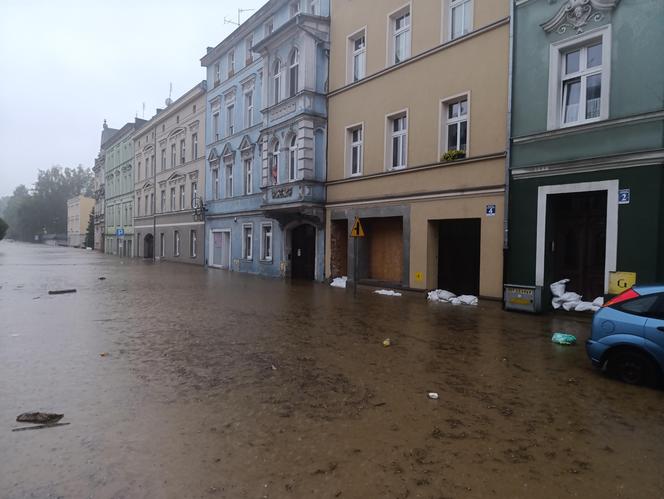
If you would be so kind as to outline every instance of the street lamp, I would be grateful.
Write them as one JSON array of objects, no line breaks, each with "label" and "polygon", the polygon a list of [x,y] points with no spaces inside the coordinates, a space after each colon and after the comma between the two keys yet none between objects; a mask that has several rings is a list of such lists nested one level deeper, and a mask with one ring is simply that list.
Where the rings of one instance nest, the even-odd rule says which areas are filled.
[{"label": "street lamp", "polygon": [[193,217],[194,221],[205,221],[205,213],[207,212],[207,208],[204,202],[203,198],[198,195],[195,195],[192,203],[194,209],[193,213]]}]

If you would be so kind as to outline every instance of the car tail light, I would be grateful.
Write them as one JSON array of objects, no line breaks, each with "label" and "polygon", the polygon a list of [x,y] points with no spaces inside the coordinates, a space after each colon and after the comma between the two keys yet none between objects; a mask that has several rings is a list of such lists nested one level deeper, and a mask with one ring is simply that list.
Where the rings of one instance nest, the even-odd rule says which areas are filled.
[{"label": "car tail light", "polygon": [[604,304],[603,307],[609,307],[626,301],[631,300],[640,296],[632,287],[630,289],[616,296]]}]

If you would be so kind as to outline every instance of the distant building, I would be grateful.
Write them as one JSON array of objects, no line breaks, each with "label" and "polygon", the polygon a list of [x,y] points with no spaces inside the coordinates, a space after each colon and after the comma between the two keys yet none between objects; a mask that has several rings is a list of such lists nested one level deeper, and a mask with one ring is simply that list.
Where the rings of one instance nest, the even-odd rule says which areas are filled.
[{"label": "distant building", "polygon": [[156,115],[142,126],[134,135],[134,163],[136,167],[134,177],[134,223],[136,256],[146,258],[156,258],[200,265],[204,265],[204,217],[202,213],[195,218],[195,208],[201,203],[205,185],[205,104],[206,82],[202,81],[174,102],[168,102],[166,109],[158,110]]},{"label": "distant building", "polygon": [[105,253],[125,257],[133,257],[133,231],[134,169],[134,144],[133,139],[136,129],[143,125],[146,121],[138,118],[134,122],[125,124],[105,145],[105,227]]},{"label": "distant building", "polygon": [[95,205],[95,199],[80,195],[67,200],[67,245],[71,247],[84,247],[86,236],[90,215]]},{"label": "distant building", "polygon": [[101,137],[100,149],[93,168],[94,176],[94,195],[95,201],[94,224],[95,231],[94,234],[94,250],[104,252],[105,250],[105,154],[105,148],[107,143],[114,137],[118,130],[109,128],[105,120],[104,121]]},{"label": "distant building", "polygon": [[285,276],[322,280],[324,276],[324,203],[325,197],[327,108],[326,103],[329,38],[329,0],[302,1],[271,0],[215,48],[211,48],[201,61],[208,75],[206,152],[207,262],[211,267],[272,276]]}]

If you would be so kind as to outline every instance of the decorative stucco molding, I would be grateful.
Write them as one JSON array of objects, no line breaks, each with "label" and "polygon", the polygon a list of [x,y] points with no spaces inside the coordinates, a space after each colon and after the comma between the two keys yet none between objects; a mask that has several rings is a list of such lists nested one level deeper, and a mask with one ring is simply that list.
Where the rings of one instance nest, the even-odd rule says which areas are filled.
[{"label": "decorative stucco molding", "polygon": [[620,0],[565,0],[563,4],[555,16],[540,26],[548,33],[556,32],[560,34],[564,34],[569,30],[574,30],[578,33],[582,33],[586,25],[590,22],[599,22],[604,18],[606,13],[614,9],[618,4]]}]

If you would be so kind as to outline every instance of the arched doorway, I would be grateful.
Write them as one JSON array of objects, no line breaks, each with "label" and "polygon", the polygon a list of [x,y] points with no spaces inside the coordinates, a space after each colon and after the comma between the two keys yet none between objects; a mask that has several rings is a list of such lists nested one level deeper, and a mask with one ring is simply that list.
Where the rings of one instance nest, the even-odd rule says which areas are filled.
[{"label": "arched doorway", "polygon": [[154,238],[152,234],[147,234],[144,239],[144,258],[148,259],[152,259],[154,256]]},{"label": "arched doorway", "polygon": [[316,228],[308,224],[303,224],[293,229],[291,233],[291,277],[297,279],[315,280],[316,249]]}]

